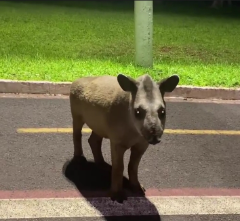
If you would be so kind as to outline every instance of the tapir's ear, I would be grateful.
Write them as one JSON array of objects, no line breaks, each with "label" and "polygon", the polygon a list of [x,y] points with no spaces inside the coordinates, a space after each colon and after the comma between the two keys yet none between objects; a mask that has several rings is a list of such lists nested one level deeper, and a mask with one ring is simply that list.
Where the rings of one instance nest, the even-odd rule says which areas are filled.
[{"label": "tapir's ear", "polygon": [[118,82],[120,86],[124,91],[129,92],[134,92],[137,88],[137,83],[133,78],[125,76],[126,75],[121,74],[120,73],[117,77]]},{"label": "tapir's ear", "polygon": [[158,84],[159,84],[159,88],[162,94],[164,94],[166,92],[171,92],[175,89],[178,84],[180,79],[178,75],[174,74],[176,75],[173,75],[167,78],[161,80]]}]

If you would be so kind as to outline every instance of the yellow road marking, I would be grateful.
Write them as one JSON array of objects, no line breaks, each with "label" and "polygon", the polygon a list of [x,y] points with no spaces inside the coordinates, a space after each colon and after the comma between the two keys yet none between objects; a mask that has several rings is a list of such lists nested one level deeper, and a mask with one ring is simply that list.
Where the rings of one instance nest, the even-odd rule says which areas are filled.
[{"label": "yellow road marking", "polygon": [[[240,131],[234,130],[196,130],[178,129],[165,129],[164,133],[169,134],[183,134],[188,135],[186,134],[199,135],[240,135]],[[19,133],[72,133],[72,128],[21,128],[17,129],[18,134]],[[89,128],[83,128],[82,131],[84,133],[91,133],[92,130]]]},{"label": "yellow road marking", "polygon": [[195,130],[179,129],[175,129],[177,130],[171,129],[167,129],[163,132],[165,133],[172,134],[196,134],[200,135],[198,134],[207,135],[240,135],[240,131],[232,130]]}]

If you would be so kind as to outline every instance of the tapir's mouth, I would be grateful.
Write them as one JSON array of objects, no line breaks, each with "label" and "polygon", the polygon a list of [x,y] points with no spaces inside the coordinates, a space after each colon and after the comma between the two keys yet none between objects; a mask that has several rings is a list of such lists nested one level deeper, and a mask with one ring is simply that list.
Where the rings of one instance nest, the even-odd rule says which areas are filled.
[{"label": "tapir's mouth", "polygon": [[148,136],[147,140],[149,144],[154,145],[159,144],[161,142],[161,138],[162,134],[158,135],[160,134],[150,134],[152,135]]},{"label": "tapir's mouth", "polygon": [[148,143],[152,145],[155,145],[160,143],[162,141],[160,139],[154,138],[148,141]]}]

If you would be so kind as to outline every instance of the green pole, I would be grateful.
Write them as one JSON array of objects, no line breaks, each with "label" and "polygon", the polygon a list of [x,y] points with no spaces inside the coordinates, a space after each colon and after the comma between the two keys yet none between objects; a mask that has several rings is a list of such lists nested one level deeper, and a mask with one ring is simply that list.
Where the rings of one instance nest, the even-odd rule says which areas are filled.
[{"label": "green pole", "polygon": [[150,69],[153,65],[152,45],[153,31],[153,1],[135,1],[134,3],[135,25],[135,59],[136,65],[139,65],[143,67],[150,67]]}]

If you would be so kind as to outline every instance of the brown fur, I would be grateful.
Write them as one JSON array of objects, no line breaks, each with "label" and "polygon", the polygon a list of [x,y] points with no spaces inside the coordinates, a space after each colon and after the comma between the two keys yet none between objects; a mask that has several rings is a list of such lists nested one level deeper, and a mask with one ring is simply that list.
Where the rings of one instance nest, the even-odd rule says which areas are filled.
[{"label": "brown fur", "polygon": [[[145,189],[140,184],[138,180],[138,167],[142,156],[148,147],[150,142],[154,142],[153,144],[159,142],[163,132],[165,123],[165,116],[158,118],[157,114],[165,108],[165,103],[163,98],[165,92],[170,92],[178,85],[179,78],[175,75],[169,78],[164,79],[158,83],[154,82],[149,75],[143,75],[136,80],[122,75],[117,76],[119,77],[109,76],[89,77],[81,78],[73,82],[70,91],[70,103],[73,125],[74,158],[83,156],[82,141],[82,135],[81,131],[84,124],[86,124],[93,130],[88,141],[92,150],[95,162],[101,165],[105,162],[101,150],[102,138],[110,139],[111,150],[112,168],[111,198],[121,203],[126,197],[122,189],[123,170],[124,170],[123,160],[124,154],[127,149],[131,148],[131,152],[130,161],[128,167],[129,178],[131,186],[134,191],[140,191]],[[139,108],[143,108],[141,113],[143,117],[136,120],[134,117]],[[153,136],[157,142],[154,141]]]}]

